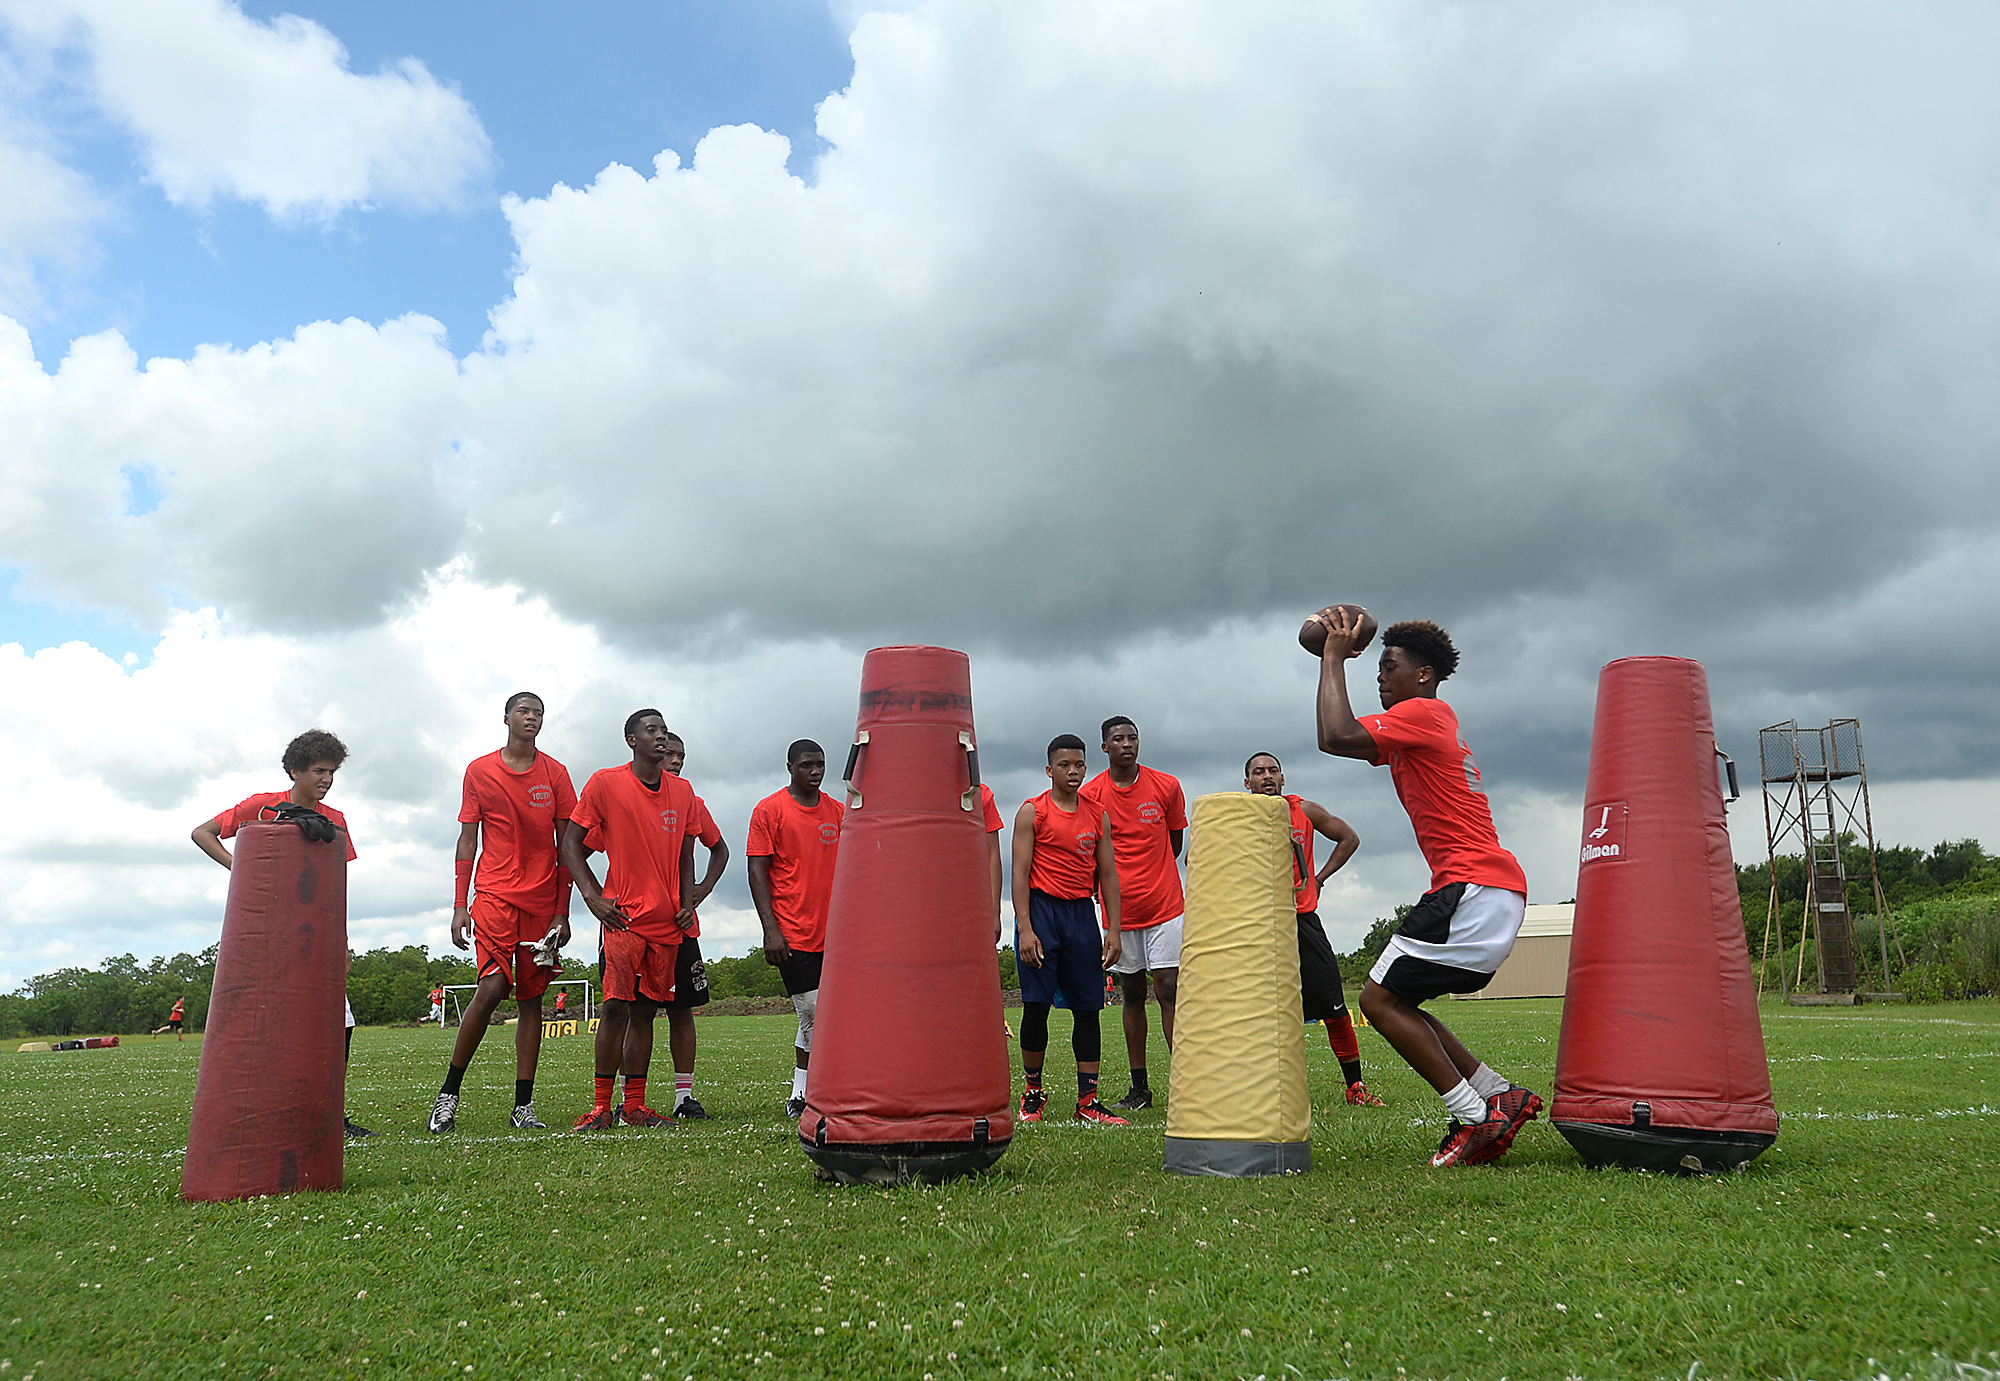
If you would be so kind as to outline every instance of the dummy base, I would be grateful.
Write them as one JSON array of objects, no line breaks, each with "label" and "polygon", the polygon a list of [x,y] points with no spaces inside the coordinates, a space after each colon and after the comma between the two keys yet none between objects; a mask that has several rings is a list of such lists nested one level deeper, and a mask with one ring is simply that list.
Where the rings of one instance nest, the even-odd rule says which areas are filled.
[{"label": "dummy base", "polygon": [[985,1171],[997,1162],[1009,1146],[1009,1140],[975,1142],[867,1144],[830,1142],[822,1145],[802,1135],[801,1146],[822,1177],[842,1183],[888,1184],[918,1182],[933,1184]]},{"label": "dummy base", "polygon": [[1654,1126],[1627,1126],[1561,1121],[1553,1123],[1589,1166],[1599,1168],[1607,1166],[1676,1174],[1710,1174],[1742,1167],[1775,1142],[1776,1135]]},{"label": "dummy base", "polygon": [[1312,1168],[1311,1142],[1282,1143],[1190,1138],[1166,1136],[1163,1168],[1170,1173],[1238,1177],[1304,1173]]}]

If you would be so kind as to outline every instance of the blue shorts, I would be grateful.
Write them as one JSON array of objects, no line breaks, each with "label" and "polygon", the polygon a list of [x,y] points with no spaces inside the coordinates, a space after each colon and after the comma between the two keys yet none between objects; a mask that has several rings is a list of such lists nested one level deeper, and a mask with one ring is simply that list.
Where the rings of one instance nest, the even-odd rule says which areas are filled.
[{"label": "blue shorts", "polygon": [[[1059,995],[1071,1011],[1097,1011],[1103,1007],[1105,994],[1102,941],[1093,898],[1066,899],[1031,890],[1028,917],[1044,952],[1041,969],[1017,964],[1023,1003],[1056,1003]],[[1019,953],[1019,930],[1017,925],[1016,949]]]}]

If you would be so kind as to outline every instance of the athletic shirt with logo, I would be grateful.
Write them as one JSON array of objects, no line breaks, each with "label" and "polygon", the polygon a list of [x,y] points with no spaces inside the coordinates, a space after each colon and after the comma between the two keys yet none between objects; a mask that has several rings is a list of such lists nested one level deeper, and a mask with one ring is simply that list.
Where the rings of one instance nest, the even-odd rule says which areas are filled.
[{"label": "athletic shirt with logo", "polygon": [[1416,696],[1379,713],[1359,717],[1377,746],[1373,764],[1389,766],[1397,793],[1410,818],[1421,851],[1432,870],[1431,891],[1456,882],[1496,887],[1527,894],[1525,875],[1515,857],[1500,845],[1477,764],[1470,750],[1459,735],[1455,713],[1444,701]]},{"label": "athletic shirt with logo", "polygon": [[1086,784],[1079,795],[1095,802],[1109,815],[1120,894],[1121,930],[1147,929],[1180,917],[1185,908],[1181,881],[1169,837],[1170,831],[1184,830],[1187,825],[1182,787],[1174,777],[1141,764],[1132,786],[1118,789],[1106,770]]},{"label": "athletic shirt with logo", "polygon": [[556,841],[559,823],[570,819],[577,799],[567,768],[546,753],[538,752],[528,769],[518,774],[507,768],[498,749],[471,761],[464,774],[459,822],[480,824],[480,848],[474,882],[476,893],[543,918],[567,913],[570,879],[558,857]]},{"label": "athletic shirt with logo", "polygon": [[[291,802],[289,792],[255,793],[216,817],[220,839],[232,838],[243,825],[251,823],[272,823],[272,811]],[[347,861],[355,861],[357,854],[343,814],[338,810],[322,802],[313,808],[344,831]]]},{"label": "athletic shirt with logo", "polygon": [[1090,897],[1096,889],[1096,847],[1103,816],[1102,807],[1079,798],[1077,811],[1064,813],[1053,801],[1051,792],[1047,791],[1033,799],[1033,855],[1030,880],[1032,889],[1053,897],[1073,900]]},{"label": "athletic shirt with logo", "polygon": [[[694,799],[694,809],[690,831],[704,848],[711,850],[721,842],[722,836],[702,798],[697,795]],[[697,911],[693,918],[693,922],[686,935],[698,938],[700,933],[699,916]]]},{"label": "athletic shirt with logo", "polygon": [[693,821],[695,797],[690,786],[679,777],[663,772],[657,791],[639,781],[630,764],[594,772],[578,798],[571,819],[587,831],[597,829],[607,861],[607,873],[602,890],[606,898],[617,903],[630,920],[632,934],[656,944],[677,945],[685,933],[674,920],[680,904],[680,856]]},{"label": "athletic shirt with logo", "polygon": [[768,873],[774,917],[789,947],[800,952],[823,952],[843,807],[828,792],[821,792],[818,805],[810,809],[800,805],[785,788],[759,802],[751,816],[745,855],[769,857]]},{"label": "athletic shirt with logo", "polygon": [[[1290,808],[1291,836],[1299,851],[1294,860],[1294,876],[1296,909],[1299,913],[1316,912],[1319,892],[1314,855],[1315,848],[1314,839],[1316,831],[1302,808],[1303,797],[1295,795],[1285,795]],[[1302,856],[1304,866],[1302,871],[1298,863]]]},{"label": "athletic shirt with logo", "polygon": [[[692,822],[688,830],[704,848],[712,849],[721,842],[722,836],[703,800],[697,795],[694,799]],[[584,848],[591,852],[603,852],[602,828],[594,828],[585,833]],[[687,937],[698,938],[700,934],[699,912],[692,913],[690,926],[684,933]]]}]

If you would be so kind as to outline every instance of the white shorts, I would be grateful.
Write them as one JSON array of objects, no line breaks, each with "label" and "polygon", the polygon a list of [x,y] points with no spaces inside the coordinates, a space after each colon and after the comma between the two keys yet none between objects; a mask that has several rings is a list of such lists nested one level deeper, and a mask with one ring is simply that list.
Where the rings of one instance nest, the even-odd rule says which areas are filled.
[{"label": "white shorts", "polygon": [[1426,894],[1401,928],[1392,937],[1368,975],[1380,986],[1391,987],[1387,980],[1391,967],[1402,957],[1490,978],[1510,954],[1524,919],[1525,895],[1501,888],[1465,883],[1455,906],[1449,904],[1449,888]]},{"label": "white shorts", "polygon": [[345,1014],[345,1026],[352,1029],[356,1024],[355,1018],[351,1006],[351,1001],[344,998]]},{"label": "white shorts", "polygon": [[1178,916],[1155,926],[1121,931],[1121,955],[1112,967],[1112,972],[1124,974],[1175,969],[1179,968],[1184,917]]}]

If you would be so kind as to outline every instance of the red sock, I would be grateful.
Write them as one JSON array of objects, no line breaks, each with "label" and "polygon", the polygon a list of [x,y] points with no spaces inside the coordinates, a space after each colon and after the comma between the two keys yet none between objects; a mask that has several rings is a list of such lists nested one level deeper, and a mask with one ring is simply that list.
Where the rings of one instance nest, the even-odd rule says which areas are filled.
[{"label": "red sock", "polygon": [[595,1077],[595,1086],[593,1111],[601,1111],[611,1108],[614,1093],[615,1075],[610,1077]]},{"label": "red sock", "polygon": [[1350,1013],[1342,1012],[1325,1023],[1331,1048],[1337,1059],[1344,1062],[1358,1060],[1359,1055],[1357,1035]]},{"label": "red sock", "polygon": [[624,1106],[627,1110],[636,1110],[644,1106],[645,1078],[626,1076]]}]

